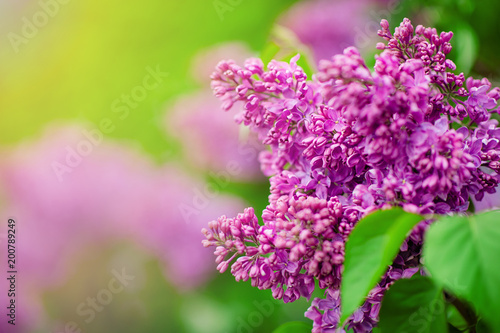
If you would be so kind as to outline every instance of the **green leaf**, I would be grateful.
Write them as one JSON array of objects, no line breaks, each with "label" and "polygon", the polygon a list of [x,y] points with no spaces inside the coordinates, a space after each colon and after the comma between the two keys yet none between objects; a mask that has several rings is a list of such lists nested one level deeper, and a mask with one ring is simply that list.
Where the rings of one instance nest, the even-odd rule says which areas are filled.
[{"label": "green leaf", "polygon": [[295,322],[289,322],[282,325],[272,332],[275,333],[310,333],[312,328],[312,325],[303,322],[297,321],[293,321]]},{"label": "green leaf", "polygon": [[433,278],[456,295],[468,301],[488,320],[496,331],[500,331],[500,317],[497,313],[500,309],[500,211],[494,211],[468,217],[462,216],[444,217],[431,226],[426,234],[426,240],[424,244],[423,255],[424,263]]},{"label": "green leaf", "polygon": [[386,293],[383,299],[380,314],[380,320],[378,326],[382,333],[404,332],[409,333],[415,332],[422,333],[447,332],[446,311],[442,289],[433,282],[430,278],[416,275],[409,279],[401,279],[395,282]]},{"label": "green leaf", "polygon": [[293,31],[283,26],[275,25],[272,30],[270,39],[262,50],[260,57],[266,66],[272,59],[289,62],[291,58],[299,53],[301,58],[297,61],[297,65],[303,69],[309,79],[313,76],[313,73],[317,72],[312,54],[309,48],[300,41]]},{"label": "green leaf", "polygon": [[479,333],[494,333],[494,332],[484,320],[480,319],[477,324],[476,328],[476,332]]},{"label": "green leaf", "polygon": [[275,42],[273,41],[269,41],[264,47],[260,54],[260,58],[266,66],[271,60],[276,58],[278,53],[281,49],[279,45]]},{"label": "green leaf", "polygon": [[462,331],[458,329],[454,326],[450,324],[448,324],[448,332],[451,333],[458,333],[462,332]]},{"label": "green leaf", "polygon": [[[448,323],[460,331],[463,331],[467,329],[469,325],[462,315],[459,312],[456,307],[448,303],[447,310],[447,319]],[[451,327],[449,331],[452,331]]]},{"label": "green leaf", "polygon": [[451,42],[453,47],[452,53],[456,56],[455,61],[457,68],[466,75],[470,72],[476,60],[478,53],[479,47],[479,43],[477,35],[472,27],[468,23],[464,21],[460,21],[452,30],[454,33],[453,38]]},{"label": "green leaf", "polygon": [[416,224],[424,218],[420,216],[405,212],[400,207],[389,210],[378,211],[367,216],[358,222],[349,237],[346,243],[344,269],[341,286],[341,324],[361,305],[371,289],[377,284],[387,268],[393,261],[407,235]]}]

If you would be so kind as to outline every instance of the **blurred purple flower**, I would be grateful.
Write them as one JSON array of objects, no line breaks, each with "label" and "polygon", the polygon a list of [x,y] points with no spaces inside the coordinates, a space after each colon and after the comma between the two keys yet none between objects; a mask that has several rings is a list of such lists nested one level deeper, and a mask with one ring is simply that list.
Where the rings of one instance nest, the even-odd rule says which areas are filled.
[{"label": "blurred purple flower", "polygon": [[[167,131],[178,139],[183,148],[184,155],[189,162],[199,170],[229,174],[230,179],[248,181],[263,178],[257,157],[263,146],[256,138],[255,134],[247,132],[245,128],[234,127],[234,116],[228,113],[214,112],[221,109],[219,101],[215,98],[210,90],[202,90],[178,98],[169,109],[165,120]],[[192,65],[192,73],[195,78],[206,86],[210,79],[211,70],[223,55],[239,60],[244,60],[252,53],[241,43],[227,43],[200,52],[194,59]]]},{"label": "blurred purple flower", "polygon": [[210,91],[202,91],[179,98],[168,112],[166,119],[167,131],[178,138],[183,148],[187,160],[199,170],[227,174],[231,179],[248,181],[263,178],[257,157],[263,147],[258,141],[253,133],[247,133],[247,138],[240,139],[244,130],[235,126],[233,117],[230,113],[217,112],[220,108],[220,104]]},{"label": "blurred purple flower", "polygon": [[210,76],[212,73],[214,68],[220,60],[222,58],[228,57],[237,62],[242,62],[249,57],[252,56],[252,52],[244,43],[238,42],[228,42],[209,47],[198,52],[191,61],[191,67],[190,71],[192,76],[205,87],[210,81]]},{"label": "blurred purple flower", "polygon": [[[302,42],[312,48],[317,63],[322,59],[328,59],[334,54],[341,53],[344,48],[351,46],[365,47],[369,44],[371,44],[370,39],[376,38],[376,34],[378,27],[378,21],[383,17],[377,17],[375,21],[369,20],[370,16],[379,5],[388,1],[366,0],[357,1],[341,0],[311,0],[307,1],[301,1],[292,6],[277,22],[292,30]],[[367,22],[373,22],[374,27],[368,27]]]},{"label": "blurred purple flower", "polygon": [[[87,156],[76,157],[77,151],[69,152],[85,139],[81,127],[65,127],[61,128],[49,128],[46,134],[36,143],[25,143],[2,154],[0,169],[0,180],[4,202],[2,209],[3,220],[12,217],[16,218],[19,234],[16,243],[19,275],[23,290],[19,295],[19,314],[23,313],[23,322],[31,321],[34,326],[42,317],[40,301],[41,293],[48,288],[62,284],[73,269],[73,261],[79,252],[93,246],[102,246],[114,240],[125,239],[140,244],[159,258],[164,265],[166,277],[181,289],[195,287],[209,278],[211,252],[196,245],[204,238],[198,232],[206,220],[222,214],[235,214],[244,206],[239,200],[216,193],[209,196],[204,193],[205,183],[189,177],[177,167],[156,167],[147,157],[124,146],[104,141],[94,146]],[[55,163],[66,164],[70,158],[75,164],[59,180],[54,170]],[[6,293],[2,293],[0,299],[2,304],[6,304]],[[0,234],[6,234],[5,223],[0,226]],[[7,270],[5,266],[6,262],[2,260],[3,271]],[[0,246],[5,246],[3,238]]]}]

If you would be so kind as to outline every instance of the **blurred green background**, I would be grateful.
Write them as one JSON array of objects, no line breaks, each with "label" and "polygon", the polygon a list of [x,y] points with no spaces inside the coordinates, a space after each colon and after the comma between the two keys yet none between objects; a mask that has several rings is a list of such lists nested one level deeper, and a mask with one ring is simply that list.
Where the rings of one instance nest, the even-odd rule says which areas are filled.
[{"label": "blurred green background", "polygon": [[[30,38],[20,42],[17,53],[9,38],[2,38],[0,44],[0,72],[1,78],[0,107],[4,116],[0,130],[0,139],[3,144],[11,144],[29,136],[35,136],[47,122],[55,119],[70,120],[85,120],[97,124],[105,115],[118,122],[118,118],[111,110],[113,101],[143,81],[147,67],[158,68],[169,75],[158,88],[149,92],[147,96],[108,136],[116,138],[133,139],[147,152],[158,158],[171,146],[168,138],[160,127],[167,100],[181,93],[195,89],[196,85],[189,72],[192,56],[201,49],[226,41],[244,41],[255,51],[260,50],[265,43],[274,20],[281,11],[291,5],[292,1],[278,0],[270,3],[266,1],[243,1],[221,2],[225,7],[215,7],[213,1],[157,1],[127,2],[111,0],[106,2],[91,1],[70,1],[66,4],[61,4],[57,1],[49,2],[58,4],[59,8],[54,10],[56,14]],[[12,32],[22,37],[24,23],[21,18],[30,18],[42,9],[37,1],[19,1],[11,5],[14,9],[2,13],[2,35]]]}]

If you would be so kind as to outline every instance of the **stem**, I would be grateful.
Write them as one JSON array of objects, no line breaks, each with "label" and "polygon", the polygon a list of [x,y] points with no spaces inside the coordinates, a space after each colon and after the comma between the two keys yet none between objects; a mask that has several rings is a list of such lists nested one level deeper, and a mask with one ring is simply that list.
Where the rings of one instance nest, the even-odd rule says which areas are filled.
[{"label": "stem", "polygon": [[468,324],[468,328],[470,333],[476,333],[476,327],[478,319],[474,310],[470,308],[467,304],[461,301],[456,297],[444,291],[446,301],[450,303],[457,309],[460,314]]}]

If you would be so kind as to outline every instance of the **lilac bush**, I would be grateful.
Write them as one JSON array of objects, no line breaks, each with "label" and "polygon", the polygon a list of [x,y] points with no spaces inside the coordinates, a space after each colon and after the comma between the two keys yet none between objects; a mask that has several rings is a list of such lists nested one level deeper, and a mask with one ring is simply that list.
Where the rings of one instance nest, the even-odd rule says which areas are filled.
[{"label": "lilac bush", "polygon": [[342,276],[345,242],[358,220],[376,210],[399,206],[407,211],[425,215],[467,212],[471,198],[479,201],[487,194],[494,193],[500,179],[500,129],[492,114],[498,113],[497,102],[500,97],[500,89],[492,86],[486,78],[479,80],[456,73],[456,65],[447,57],[451,50],[452,32],[437,33],[436,29],[413,25],[406,18],[392,35],[387,20],[382,20],[379,35],[387,42],[376,44],[381,51],[372,70],[368,68],[357,49],[352,47],[319,64],[319,71],[310,78],[297,64],[298,55],[288,63],[272,60],[265,69],[261,59],[248,59],[242,67],[230,60],[220,62],[212,76],[212,88],[225,110],[239,109],[236,120],[252,129],[269,149],[259,153],[262,172],[270,178],[269,204],[262,214],[262,226],[252,207],[233,218],[223,216],[203,229],[205,247],[214,246],[218,271],[222,273],[229,267],[237,281],[251,279],[252,286],[272,290],[273,297],[290,303],[303,296],[309,300],[316,286],[325,291],[325,299],[314,299],[305,315],[313,321],[313,332],[342,332],[351,328],[356,332],[369,332],[377,325],[381,299],[388,287],[397,279],[410,277],[418,271],[424,233],[431,220],[421,222],[403,244],[394,262],[363,304],[347,321],[343,327],[339,327],[340,309],[339,287]]}]

